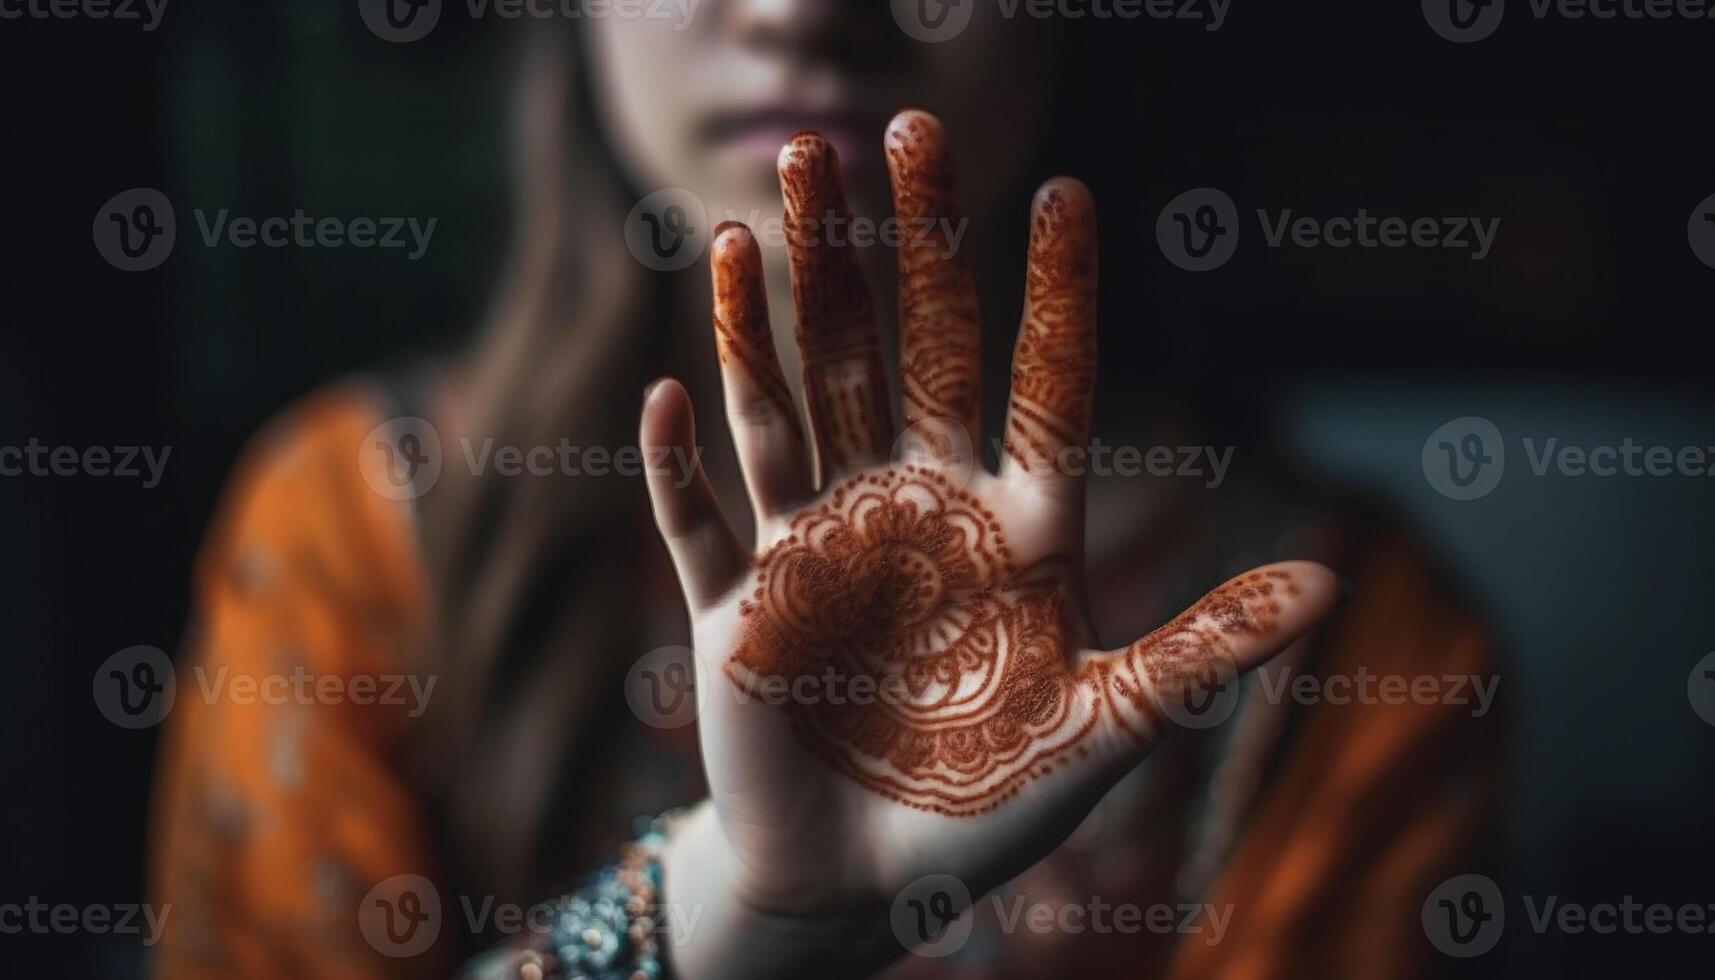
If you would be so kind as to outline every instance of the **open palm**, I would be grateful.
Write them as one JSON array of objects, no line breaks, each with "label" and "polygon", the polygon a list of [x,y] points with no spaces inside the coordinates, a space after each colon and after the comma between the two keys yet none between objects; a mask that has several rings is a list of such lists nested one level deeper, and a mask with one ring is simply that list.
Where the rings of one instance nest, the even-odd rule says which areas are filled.
[{"label": "open palm", "polygon": [[[713,802],[745,901],[782,916],[845,915],[884,906],[920,875],[953,874],[979,894],[1042,858],[1159,739],[1188,690],[1254,667],[1307,629],[1331,607],[1336,590],[1326,568],[1298,562],[1266,566],[1224,584],[1162,628],[1119,649],[1100,649],[1082,599],[1083,493],[1079,452],[1087,440],[1096,362],[1094,202],[1082,184],[1062,177],[1046,183],[1033,200],[1024,315],[1013,359],[1011,398],[999,473],[981,467],[970,435],[980,431],[978,317],[969,264],[943,233],[955,214],[943,127],[929,114],[908,110],[891,123],[885,141],[904,242],[899,253],[904,440],[895,432],[873,307],[851,246],[830,243],[824,219],[849,216],[833,148],[815,133],[796,136],[780,157],[808,415],[806,436],[772,347],[757,243],[742,224],[718,228],[713,248],[715,324],[728,416],[760,530],[754,550],[736,538],[700,472],[683,487],[664,474],[649,480],[658,526],[669,545],[692,614],[703,752]],[[689,397],[676,382],[660,383],[645,400],[643,446],[690,448],[696,443]],[[920,450],[896,459],[896,441]]]}]

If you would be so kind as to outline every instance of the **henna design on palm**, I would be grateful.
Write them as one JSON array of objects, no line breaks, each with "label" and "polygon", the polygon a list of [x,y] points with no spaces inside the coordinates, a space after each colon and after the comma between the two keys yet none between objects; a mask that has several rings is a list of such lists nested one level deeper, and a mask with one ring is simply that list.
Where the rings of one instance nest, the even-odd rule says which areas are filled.
[{"label": "henna design on palm", "polygon": [[[1159,630],[1116,650],[1098,647],[1082,599],[1083,480],[1058,465],[1062,453],[1088,441],[1096,364],[1096,228],[1094,203],[1084,186],[1064,177],[1046,183],[1033,202],[1024,313],[1013,358],[1012,388],[1000,471],[952,480],[946,461],[889,462],[884,454],[894,432],[873,309],[853,251],[821,237],[815,218],[849,214],[832,146],[814,134],[798,134],[781,153],[780,172],[790,231],[788,249],[809,423],[805,437],[770,345],[759,248],[742,225],[722,226],[712,249],[716,333],[732,435],[757,514],[758,549],[736,540],[700,471],[687,487],[651,476],[651,500],[692,609],[700,680],[751,695],[825,677],[839,682],[848,697],[717,699],[702,716],[706,764],[717,804],[745,829],[758,865],[773,867],[760,841],[814,848],[830,822],[875,808],[929,821],[950,817],[1048,827],[1071,818],[1148,750],[1171,724],[1170,699],[1202,679],[1226,679],[1265,660],[1327,612],[1335,591],[1328,570],[1302,562],[1266,566],[1221,586]],[[899,254],[903,417],[978,430],[977,301],[968,262],[939,244],[914,240]],[[953,220],[952,170],[941,123],[912,110],[895,118],[884,143],[899,215],[919,229],[927,218]],[[695,444],[688,395],[675,383],[663,383],[645,401],[642,445],[687,448]]]},{"label": "henna design on palm", "polygon": [[851,478],[835,488],[826,504],[793,517],[788,535],[760,558],[756,588],[740,605],[743,637],[726,670],[736,683],[754,692],[760,679],[772,677],[791,683],[828,674],[898,698],[791,704],[793,730],[809,751],[870,790],[908,805],[950,814],[976,812],[999,804],[1036,771],[1075,746],[1092,721],[1074,719],[1074,680],[1066,662],[1058,590],[1051,569],[1064,559],[1049,559],[1021,572],[1016,568],[1000,524],[981,502],[927,468],[906,465]]}]

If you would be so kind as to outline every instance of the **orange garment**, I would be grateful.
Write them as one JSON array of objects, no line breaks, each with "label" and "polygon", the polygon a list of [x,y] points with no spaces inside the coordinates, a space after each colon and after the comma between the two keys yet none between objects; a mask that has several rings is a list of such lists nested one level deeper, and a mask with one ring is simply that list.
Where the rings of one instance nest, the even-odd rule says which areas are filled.
[{"label": "orange garment", "polygon": [[410,670],[413,627],[423,618],[424,584],[407,506],[372,492],[359,476],[357,448],[380,419],[372,393],[351,387],[314,398],[258,439],[233,478],[196,569],[197,625],[177,670],[178,695],[166,728],[154,816],[154,887],[160,900],[172,904],[168,934],[157,950],[157,973],[167,977],[424,977],[445,969],[428,958],[389,958],[364,940],[357,913],[368,889],[394,875],[434,873],[424,816],[401,775],[402,744],[411,704],[355,704],[358,686],[341,703],[239,702],[235,679],[304,673],[352,684],[358,676],[389,677]]},{"label": "orange garment", "polygon": [[[161,977],[368,978],[447,976],[443,941],[425,955],[397,958],[359,922],[366,895],[399,875],[436,876],[426,814],[401,774],[411,704],[244,704],[202,693],[220,677],[305,672],[344,679],[409,673],[426,609],[424,578],[409,505],[387,499],[366,486],[356,465],[360,442],[384,417],[376,394],[354,384],[313,398],[264,435],[241,463],[197,568],[198,625],[178,671],[179,698],[169,720],[159,772],[153,842],[155,900],[173,907],[155,965]],[[1212,786],[1246,800],[1217,868],[1195,899],[1235,909],[1222,941],[1109,935],[1011,937],[1007,951],[976,966],[915,961],[900,972],[936,976],[1408,977],[1424,975],[1436,957],[1417,921],[1422,898],[1469,854],[1482,828],[1498,761],[1488,720],[1475,725],[1467,707],[1448,705],[1349,705],[1325,711],[1273,703],[1248,714],[1249,772],[1216,771]],[[1357,597],[1295,657],[1325,674],[1368,671],[1409,675],[1494,674],[1486,633],[1471,615],[1442,593],[1423,559],[1401,539],[1381,536],[1339,565],[1358,585]],[[1175,863],[1107,842],[1080,852],[1078,837],[1022,879],[1113,901],[1168,901]],[[1151,885],[1130,896],[1112,875],[1130,862]],[[463,914],[450,896],[440,904],[448,922]],[[1128,815],[1109,826],[1145,827]]]}]

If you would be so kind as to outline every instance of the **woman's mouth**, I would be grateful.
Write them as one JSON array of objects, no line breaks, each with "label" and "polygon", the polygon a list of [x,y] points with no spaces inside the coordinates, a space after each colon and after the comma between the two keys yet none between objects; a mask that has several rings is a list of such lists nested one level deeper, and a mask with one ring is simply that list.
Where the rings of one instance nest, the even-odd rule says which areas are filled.
[{"label": "woman's mouth", "polygon": [[779,108],[721,113],[711,118],[702,131],[704,141],[719,152],[763,162],[771,169],[782,147],[798,132],[809,130],[819,133],[834,146],[844,170],[851,172],[869,169],[879,163],[886,120],[858,110],[812,110]]}]

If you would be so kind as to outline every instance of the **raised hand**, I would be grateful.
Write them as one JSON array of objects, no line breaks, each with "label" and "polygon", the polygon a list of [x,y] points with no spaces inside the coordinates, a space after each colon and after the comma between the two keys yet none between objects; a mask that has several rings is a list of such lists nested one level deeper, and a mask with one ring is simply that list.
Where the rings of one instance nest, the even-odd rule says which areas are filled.
[{"label": "raised hand", "polygon": [[[1025,311],[1013,357],[1012,386],[1000,472],[986,473],[972,454],[979,423],[979,318],[970,267],[932,218],[957,220],[948,151],[939,121],[912,110],[895,118],[884,138],[897,211],[909,238],[899,253],[903,417],[923,455],[900,461],[872,303],[851,246],[827,241],[825,219],[849,217],[834,149],[814,133],[796,136],[779,157],[808,414],[806,435],[772,349],[758,245],[743,225],[723,225],[713,242],[714,318],[730,427],[755,511],[759,539],[754,551],[734,536],[701,473],[681,488],[665,475],[649,481],[657,522],[670,550],[693,618],[702,747],[713,803],[704,842],[724,850],[720,871],[738,900],[760,913],[799,921],[847,920],[885,909],[899,890],[923,874],[955,874],[977,895],[1045,856],[1169,728],[1176,699],[1257,665],[1306,630],[1331,607],[1337,590],[1327,569],[1301,561],[1265,566],[1222,585],[1159,630],[1117,649],[1101,649],[1085,610],[1082,585],[1083,489],[1078,453],[1088,440],[1096,363],[1096,229],[1093,199],[1078,181],[1056,177],[1032,201]],[[694,446],[691,405],[683,388],[670,380],[653,388],[644,407],[642,442],[647,449]]]}]

